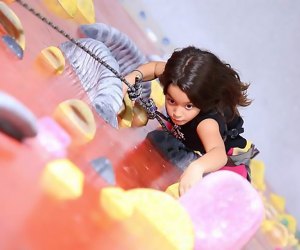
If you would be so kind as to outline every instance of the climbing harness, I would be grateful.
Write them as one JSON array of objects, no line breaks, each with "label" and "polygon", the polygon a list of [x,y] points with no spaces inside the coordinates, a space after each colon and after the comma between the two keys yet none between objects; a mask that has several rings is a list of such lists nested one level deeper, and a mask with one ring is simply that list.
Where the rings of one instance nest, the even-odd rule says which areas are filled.
[{"label": "climbing harness", "polygon": [[49,26],[80,48],[99,63],[105,67],[109,70],[118,78],[127,85],[128,89],[127,91],[130,99],[137,102],[140,105],[146,110],[148,118],[151,119],[156,119],[160,124],[164,130],[174,135],[181,134],[177,126],[173,124],[173,127],[171,131],[169,130],[163,120],[170,121],[166,116],[159,112],[152,98],[147,98],[147,99],[140,97],[142,93],[142,79],[135,78],[135,84],[131,85],[126,79],[113,68],[108,64],[100,58],[94,54],[88,49],[77,41],[70,35],[47,18],[28,5],[27,3],[22,0],[16,0],[16,2]]}]

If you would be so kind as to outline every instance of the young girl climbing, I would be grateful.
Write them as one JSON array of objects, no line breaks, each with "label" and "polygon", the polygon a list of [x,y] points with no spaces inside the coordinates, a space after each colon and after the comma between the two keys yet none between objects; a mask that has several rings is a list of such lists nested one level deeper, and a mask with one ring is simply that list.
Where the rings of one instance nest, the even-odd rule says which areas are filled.
[{"label": "young girl climbing", "polygon": [[222,169],[228,169],[237,172],[249,180],[249,168],[248,166],[249,160],[257,151],[252,147],[250,152],[236,158],[229,157],[233,148],[244,148],[246,145],[246,140],[239,134],[243,132],[243,121],[238,112],[238,106],[244,107],[250,105],[252,101],[247,98],[247,91],[249,84],[241,82],[238,73],[228,64],[223,62],[215,55],[211,52],[191,46],[180,50],[176,50],[166,62],[152,62],[142,65],[125,77],[128,82],[134,84],[136,77],[145,81],[159,78],[161,84],[165,95],[165,102],[166,112],[172,125],[176,127],[178,131],[176,135],[177,139],[190,151],[197,152],[197,156],[185,166],[184,171],[180,179],[179,186],[179,194],[182,195],[188,190],[206,174],[212,172]]}]

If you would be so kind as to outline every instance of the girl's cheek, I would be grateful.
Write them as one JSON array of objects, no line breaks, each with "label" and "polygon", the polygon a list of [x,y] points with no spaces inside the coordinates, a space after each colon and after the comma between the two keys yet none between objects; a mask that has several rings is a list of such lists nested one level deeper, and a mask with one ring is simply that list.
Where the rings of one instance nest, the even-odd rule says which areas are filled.
[{"label": "girl's cheek", "polygon": [[167,104],[166,107],[167,112],[170,113],[172,109],[171,106]]}]

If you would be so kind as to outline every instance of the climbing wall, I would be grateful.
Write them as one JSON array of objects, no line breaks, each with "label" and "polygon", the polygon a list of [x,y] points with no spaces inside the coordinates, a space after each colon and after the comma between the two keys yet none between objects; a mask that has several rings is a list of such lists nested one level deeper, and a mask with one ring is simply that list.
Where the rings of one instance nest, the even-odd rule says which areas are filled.
[{"label": "climbing wall", "polygon": [[[0,41],[0,63],[1,67],[0,90],[5,97],[13,98],[11,107],[7,107],[3,102],[0,109],[3,120],[7,109],[18,118],[19,111],[14,109],[14,105],[21,104],[35,116],[34,122],[39,129],[38,136],[26,138],[20,141],[0,131],[0,166],[1,170],[0,207],[0,249],[28,248],[33,249],[91,249],[101,245],[101,249],[111,249],[107,246],[113,242],[121,242],[125,240],[118,237],[118,231],[105,240],[107,228],[115,226],[111,223],[107,225],[99,207],[99,191],[102,187],[114,185],[126,189],[140,187],[151,187],[162,191],[179,176],[179,171],[164,160],[160,156],[145,139],[146,133],[159,125],[155,122],[150,122],[148,127],[133,129],[115,129],[104,121],[91,106],[82,105],[58,106],[67,100],[74,99],[89,103],[76,75],[65,72],[68,65],[64,65],[56,54],[57,50],[49,50],[49,47],[58,47],[66,38],[41,21],[17,2],[7,3],[0,1],[2,8],[0,28],[0,36],[8,35],[14,38],[18,46]],[[156,47],[148,41],[117,1],[94,1],[95,21],[109,24],[128,34],[145,54],[157,53]],[[60,9],[55,11],[48,5],[51,1],[32,0],[27,3],[73,37],[78,38],[78,26],[89,21],[77,20],[60,5],[55,3]],[[59,122],[60,112],[62,116],[66,114],[71,115],[65,127]],[[83,119],[79,113],[81,108],[85,109]],[[15,14],[17,22],[11,15],[11,11]],[[4,4],[11,10],[8,14]],[[21,47],[23,55],[17,54]],[[61,1],[72,5],[72,1]],[[75,127],[72,133],[72,123]],[[116,245],[114,249],[121,249]]]},{"label": "climbing wall", "polygon": [[[119,3],[113,0],[77,1],[49,1],[29,0],[25,1],[0,1],[0,63],[1,67],[0,86],[0,199],[0,249],[181,249],[209,249],[195,234],[192,222],[200,216],[186,212],[194,203],[193,199],[182,200],[181,204],[163,192],[169,185],[175,183],[182,172],[163,158],[146,138],[147,133],[158,127],[157,121],[149,121],[146,127],[136,128],[114,128],[101,117],[91,102],[79,79],[65,59],[59,46],[71,38],[77,39],[82,36],[78,30],[79,25],[101,22],[116,28],[129,36],[146,57],[160,57],[171,48],[170,41],[161,35],[154,36],[153,27],[145,32]],[[252,210],[242,206],[239,212],[231,213],[233,221],[243,212],[251,214],[255,220],[245,220],[247,234],[236,234],[236,240],[226,242],[230,249],[233,244],[245,245],[257,230],[262,214],[258,195],[251,186],[231,176],[233,187],[243,187],[249,202],[258,205]],[[274,226],[271,222],[248,243],[249,250],[254,244],[273,248],[265,239],[264,232],[271,232]],[[201,194],[208,189],[207,183],[216,178],[220,184],[226,183],[224,177],[213,176],[194,190]],[[295,227],[291,218],[287,216],[280,217],[291,233]],[[273,202],[283,215],[284,206],[279,197],[273,196]],[[205,198],[199,196],[198,203],[199,209],[210,209],[211,203],[205,207],[200,201]],[[274,246],[286,246],[294,240],[276,242],[276,237]],[[262,176],[258,174],[256,190],[261,191]],[[139,17],[147,23],[146,13],[140,10]],[[211,244],[219,243],[215,239],[207,237]],[[228,228],[224,233],[223,239],[229,238],[226,232],[231,232]],[[203,216],[202,221],[209,224],[208,220]]]}]

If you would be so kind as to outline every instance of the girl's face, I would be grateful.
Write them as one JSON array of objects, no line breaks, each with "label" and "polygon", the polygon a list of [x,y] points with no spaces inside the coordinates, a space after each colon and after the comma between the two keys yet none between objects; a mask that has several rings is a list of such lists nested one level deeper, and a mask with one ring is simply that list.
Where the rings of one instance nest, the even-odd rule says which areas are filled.
[{"label": "girl's face", "polygon": [[194,117],[198,115],[200,111],[200,109],[194,106],[189,99],[185,93],[177,86],[173,84],[170,84],[167,91],[165,98],[165,100],[167,112],[173,122],[178,125],[183,125],[185,124],[194,118]]}]

